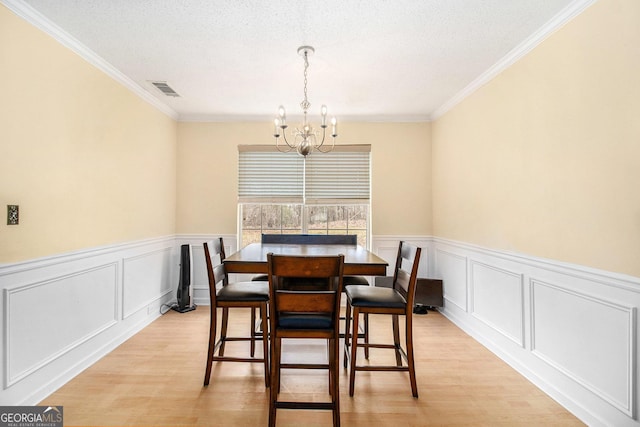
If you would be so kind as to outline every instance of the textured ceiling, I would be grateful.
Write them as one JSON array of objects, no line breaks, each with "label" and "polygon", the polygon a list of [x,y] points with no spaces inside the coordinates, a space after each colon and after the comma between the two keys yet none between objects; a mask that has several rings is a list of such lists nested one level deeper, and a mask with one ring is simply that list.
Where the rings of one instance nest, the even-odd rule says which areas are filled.
[{"label": "textured ceiling", "polygon": [[[308,93],[312,113],[319,111],[321,104],[327,104],[332,115],[353,120],[428,120],[437,116],[501,62],[525,46],[537,43],[549,32],[580,11],[593,0],[280,0],[2,0],[12,9],[20,9],[43,27],[54,28],[53,33],[63,34],[84,50],[96,55],[166,106],[171,115],[181,120],[265,120],[275,115],[278,105],[285,105],[291,117],[300,112],[299,104],[303,97],[303,60],[296,52],[300,45],[312,45],[317,51],[310,59]],[[150,84],[152,80],[166,81],[181,97],[167,97]]]}]

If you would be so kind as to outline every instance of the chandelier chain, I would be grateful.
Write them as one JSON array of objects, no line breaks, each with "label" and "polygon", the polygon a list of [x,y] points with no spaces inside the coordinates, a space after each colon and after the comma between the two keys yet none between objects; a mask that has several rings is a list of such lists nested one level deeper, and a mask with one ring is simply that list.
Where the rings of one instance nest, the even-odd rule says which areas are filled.
[{"label": "chandelier chain", "polygon": [[309,107],[310,107],[310,103],[308,101],[307,95],[308,71],[307,71],[309,66],[307,50],[304,53],[304,62],[305,60],[304,69],[304,99],[301,103],[300,105],[304,112],[306,114]]}]

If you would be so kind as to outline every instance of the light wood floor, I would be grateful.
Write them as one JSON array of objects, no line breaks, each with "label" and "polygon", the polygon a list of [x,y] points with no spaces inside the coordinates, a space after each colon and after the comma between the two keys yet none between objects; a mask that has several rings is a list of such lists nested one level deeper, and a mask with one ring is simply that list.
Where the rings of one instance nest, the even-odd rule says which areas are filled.
[{"label": "light wood floor", "polygon": [[[170,311],[43,401],[40,405],[63,405],[65,426],[109,425],[114,426],[259,426],[268,424],[268,391],[264,386],[262,365],[258,363],[215,363],[209,387],[203,387],[208,331],[209,307],[202,306],[191,312],[182,314]],[[355,397],[348,397],[348,371],[343,369],[340,381],[342,426],[573,426],[584,424],[436,311],[427,315],[415,315],[414,328],[419,399],[412,398],[407,374],[398,372],[357,372]],[[299,397],[317,400],[326,399],[328,391],[325,371],[295,371],[282,373],[282,393],[295,393]],[[278,410],[278,426],[331,426],[331,412]],[[325,343],[312,341],[306,344],[289,344],[282,350],[292,358],[326,358]],[[386,317],[371,316],[372,336],[390,336],[390,323]],[[232,310],[234,329],[248,330],[247,310]],[[388,350],[372,349],[371,360],[394,359]],[[248,351],[248,343],[233,343],[228,345],[227,353]]]}]

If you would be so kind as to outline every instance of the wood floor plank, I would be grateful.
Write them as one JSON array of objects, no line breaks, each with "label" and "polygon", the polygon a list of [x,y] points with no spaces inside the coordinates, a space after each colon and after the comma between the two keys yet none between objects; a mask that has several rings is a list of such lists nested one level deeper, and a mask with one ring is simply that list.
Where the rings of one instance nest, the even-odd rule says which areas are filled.
[{"label": "wood floor plank", "polygon": [[[264,386],[262,365],[257,363],[214,363],[209,387],[202,386],[208,335],[209,307],[199,307],[194,311],[182,314],[170,311],[44,400],[40,405],[63,405],[65,426],[266,426],[268,417],[268,390]],[[407,374],[398,372],[357,372],[354,397],[348,397],[348,371],[341,368],[340,386],[341,421],[344,426],[535,426],[543,425],[578,426],[585,425],[527,380],[437,312],[414,316],[414,333],[419,399],[413,399]],[[325,401],[328,397],[326,371],[309,371],[283,370],[281,392],[310,401]],[[278,426],[331,426],[331,414],[327,411],[296,411],[278,410]],[[323,342],[311,341],[304,344],[285,343],[283,350],[287,361],[326,361],[326,350]],[[371,334],[377,339],[391,338],[390,322],[383,316],[371,316]],[[248,311],[232,310],[230,330],[245,333],[249,322]],[[371,349],[371,360],[394,363],[393,351]],[[248,354],[248,343],[232,343],[227,346],[228,354]],[[256,357],[261,354],[260,346],[256,346]]]}]

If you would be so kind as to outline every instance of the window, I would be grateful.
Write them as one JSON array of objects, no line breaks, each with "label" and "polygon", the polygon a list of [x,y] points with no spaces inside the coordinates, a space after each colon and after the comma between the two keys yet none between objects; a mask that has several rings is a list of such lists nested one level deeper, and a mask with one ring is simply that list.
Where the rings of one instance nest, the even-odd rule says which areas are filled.
[{"label": "window", "polygon": [[280,153],[272,146],[261,146],[240,145],[239,150],[239,224],[240,246],[259,241],[262,233],[283,234],[356,234],[360,245],[367,246],[369,231],[370,187],[370,145],[339,146],[329,153],[315,153],[305,158],[294,153]]}]

